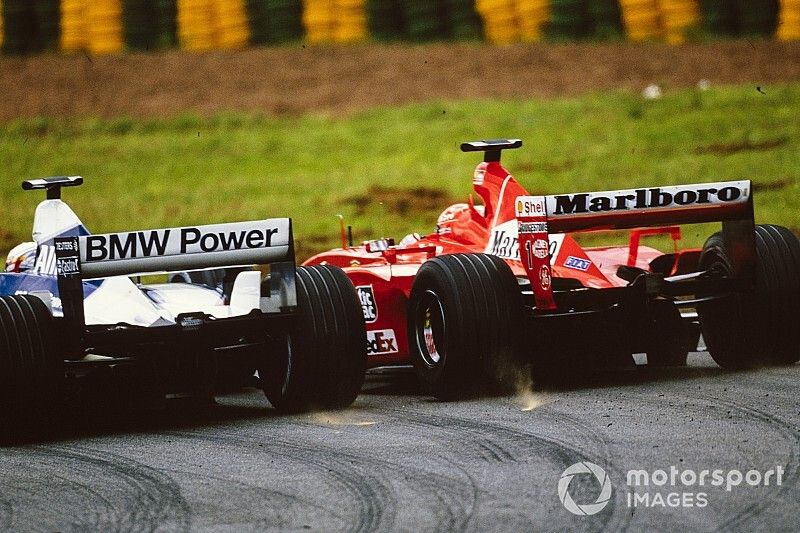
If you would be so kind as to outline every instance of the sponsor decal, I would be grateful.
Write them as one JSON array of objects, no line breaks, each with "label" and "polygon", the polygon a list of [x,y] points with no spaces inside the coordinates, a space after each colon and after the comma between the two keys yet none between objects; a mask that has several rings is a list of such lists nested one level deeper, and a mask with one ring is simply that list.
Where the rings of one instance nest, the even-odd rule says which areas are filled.
[{"label": "sponsor decal", "polygon": [[423,332],[425,347],[428,354],[428,358],[435,364],[440,362],[441,357],[436,347],[433,328],[431,309],[427,309],[425,315],[424,327]]},{"label": "sponsor decal", "polygon": [[84,277],[89,278],[123,275],[145,272],[189,270],[222,266],[256,264],[264,264],[288,260],[291,253],[291,221],[287,217],[267,220],[198,226],[93,235],[80,237],[80,258]]},{"label": "sponsor decal", "polygon": [[546,214],[546,205],[544,197],[518,197],[516,204],[516,217],[544,217]]},{"label": "sponsor decal", "polygon": [[539,272],[540,286],[541,284],[542,289],[547,290],[551,287],[551,274],[549,265],[542,265]]},{"label": "sponsor decal", "polygon": [[55,237],[53,247],[55,251],[56,265],[56,271],[59,278],[80,278],[81,271],[80,264],[78,244],[78,237]]},{"label": "sponsor decal", "polygon": [[749,181],[739,181],[714,184],[648,188],[613,191],[547,196],[547,213],[551,216],[577,215],[649,209],[666,209],[730,204],[744,202],[749,199]]},{"label": "sponsor decal", "polygon": [[372,285],[367,285],[365,286],[358,286],[356,289],[362,308],[364,319],[366,323],[372,323],[376,321],[378,316],[378,310]]},{"label": "sponsor decal", "polygon": [[515,224],[510,226],[508,222],[497,226],[492,230],[487,247],[486,252],[507,259],[515,259],[520,260],[518,232],[513,231],[517,221],[511,221]]},{"label": "sponsor decal", "polygon": [[54,246],[49,244],[43,244],[38,246],[36,253],[36,258],[33,270],[33,273],[43,275],[56,275],[56,255]]},{"label": "sponsor decal", "polygon": [[84,260],[86,262],[160,256],[166,255],[168,249],[180,254],[223,251],[271,247],[274,235],[279,232],[277,227],[267,227],[226,231],[216,231],[212,225],[207,227],[189,227],[174,229],[154,230],[102,235],[92,235],[85,238],[86,247]]},{"label": "sponsor decal", "polygon": [[541,259],[547,258],[550,252],[549,244],[546,240],[542,239],[536,239],[533,244],[533,255],[538,258]]},{"label": "sponsor decal", "polygon": [[398,353],[398,346],[396,337],[393,329],[385,329],[381,330],[367,330],[367,356],[384,355]]},{"label": "sponsor decal", "polygon": [[584,259],[572,256],[568,256],[564,263],[565,267],[585,272],[589,269],[591,265],[591,261],[587,259]]},{"label": "sponsor decal", "polygon": [[473,182],[474,185],[483,185],[486,171],[483,169],[476,169],[474,173]]},{"label": "sponsor decal", "polygon": [[525,234],[545,233],[548,232],[548,227],[547,222],[537,222],[533,223],[527,222],[520,222],[518,225],[518,233]]},{"label": "sponsor decal", "polygon": [[[519,235],[518,224],[516,220],[511,220],[493,228],[488,241],[485,253],[496,255],[505,259],[520,260],[519,247]],[[557,256],[564,238],[564,234],[555,234],[549,236],[549,254],[552,262]],[[537,228],[528,232],[522,233],[538,233],[546,230],[546,223],[521,223],[519,227],[526,225],[534,226],[538,224],[545,224],[544,230]]]}]

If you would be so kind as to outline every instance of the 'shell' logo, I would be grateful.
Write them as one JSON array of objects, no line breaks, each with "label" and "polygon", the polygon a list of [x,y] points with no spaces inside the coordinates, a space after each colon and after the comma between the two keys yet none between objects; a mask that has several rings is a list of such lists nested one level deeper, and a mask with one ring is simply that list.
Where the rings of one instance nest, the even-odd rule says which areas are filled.
[{"label": "'shell' logo", "polygon": [[367,331],[367,338],[368,348],[367,352],[368,356],[398,353],[398,348],[396,336],[393,329],[385,329],[383,330],[379,330]]},{"label": "'shell' logo", "polygon": [[356,288],[362,308],[364,319],[366,323],[372,323],[376,321],[378,316],[378,311],[372,286],[368,285],[369,286],[360,286]]}]

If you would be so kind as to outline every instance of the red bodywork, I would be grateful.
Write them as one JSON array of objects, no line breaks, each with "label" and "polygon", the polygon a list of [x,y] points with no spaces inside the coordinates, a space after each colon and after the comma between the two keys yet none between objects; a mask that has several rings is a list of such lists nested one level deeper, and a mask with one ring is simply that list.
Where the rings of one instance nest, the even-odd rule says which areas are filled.
[{"label": "red bodywork", "polygon": [[[410,363],[407,334],[406,308],[413,281],[421,265],[433,256],[454,253],[485,252],[503,257],[518,277],[526,277],[526,271],[520,259],[515,200],[529,194],[498,161],[479,163],[473,177],[473,187],[483,202],[482,206],[474,205],[471,196],[468,202],[450,206],[440,215],[434,232],[425,236],[409,235],[396,246],[373,252],[376,243],[366,243],[360,246],[335,249],[317,255],[307,260],[305,264],[330,264],[342,267],[358,289],[367,323],[370,367]],[[675,226],[655,229],[632,229],[630,244],[615,247],[583,248],[568,234],[549,235],[549,253],[553,278],[571,278],[580,282],[584,287],[600,289],[625,286],[629,283],[616,275],[619,266],[628,265],[651,271],[651,262],[665,254],[655,249],[639,245],[639,236],[655,233],[668,233],[676,244],[675,252],[664,259],[671,262],[667,274],[676,274],[683,264],[694,268],[699,251],[694,249],[679,251],[676,246],[681,233]]]}]

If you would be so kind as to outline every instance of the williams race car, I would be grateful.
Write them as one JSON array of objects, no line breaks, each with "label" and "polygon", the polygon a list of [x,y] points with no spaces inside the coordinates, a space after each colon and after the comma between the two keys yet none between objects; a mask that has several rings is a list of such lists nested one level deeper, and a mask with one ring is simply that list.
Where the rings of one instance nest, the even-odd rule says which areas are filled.
[{"label": "williams race car", "polygon": [[[521,147],[520,139],[463,143],[462,152],[484,152],[484,161],[475,168],[473,186],[483,205],[470,201],[449,206],[439,217],[434,234],[406,236],[397,246],[387,238],[332,250],[308,259],[307,265],[339,265],[356,285],[367,325],[369,366],[413,364],[423,384],[438,398],[452,398],[498,385],[508,386],[529,363],[534,380],[547,380],[615,364],[633,365],[632,353],[646,353],[648,365],[685,365],[688,351],[697,349],[701,331],[710,356],[722,367],[738,368],[761,364],[792,364],[800,360],[800,329],[787,325],[787,318],[800,316],[800,242],[784,227],[754,224],[752,184],[743,181],[532,197],[500,163],[501,151]],[[679,249],[680,224],[722,221],[722,230],[709,237],[702,249]],[[587,248],[577,244],[574,232],[630,228],[628,245]],[[673,238],[674,250],[668,254],[640,244],[641,237],[661,233]]]},{"label": "williams race car", "polygon": [[[67,382],[111,371],[125,378],[140,377],[159,395],[183,393],[211,395],[220,374],[251,379],[257,372],[261,386],[275,409],[294,411],[313,407],[336,408],[351,405],[362,384],[366,358],[364,321],[356,291],[341,269],[330,266],[295,266],[291,219],[283,218],[246,222],[92,235],[61,197],[61,188],[82,184],[81,177],[58,177],[24,181],[24,190],[45,190],[48,198],[37,206],[33,226],[33,241],[12,249],[0,280],[0,430],[8,437],[55,406]],[[155,272],[173,272],[170,283],[143,284],[140,275]],[[265,279],[255,265],[270,269]]]}]

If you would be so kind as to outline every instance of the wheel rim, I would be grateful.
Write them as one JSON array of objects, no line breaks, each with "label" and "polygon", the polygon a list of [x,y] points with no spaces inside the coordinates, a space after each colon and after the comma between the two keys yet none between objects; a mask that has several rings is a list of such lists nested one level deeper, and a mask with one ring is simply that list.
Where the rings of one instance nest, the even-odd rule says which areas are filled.
[{"label": "wheel rim", "polygon": [[444,310],[438,297],[433,291],[427,290],[418,303],[415,314],[415,335],[417,350],[425,364],[429,367],[434,367],[442,364],[445,358],[444,348],[446,344]]}]

